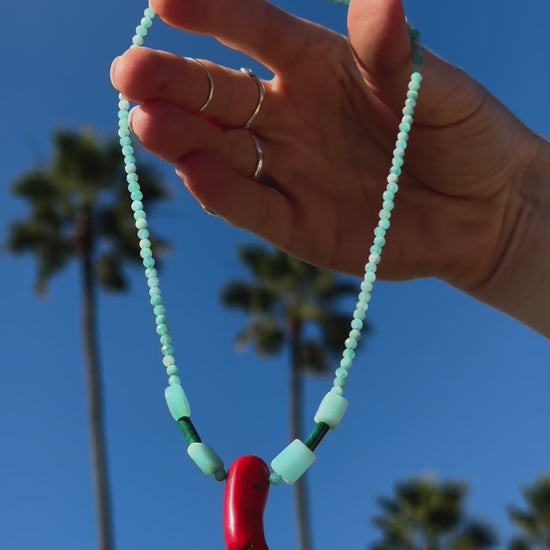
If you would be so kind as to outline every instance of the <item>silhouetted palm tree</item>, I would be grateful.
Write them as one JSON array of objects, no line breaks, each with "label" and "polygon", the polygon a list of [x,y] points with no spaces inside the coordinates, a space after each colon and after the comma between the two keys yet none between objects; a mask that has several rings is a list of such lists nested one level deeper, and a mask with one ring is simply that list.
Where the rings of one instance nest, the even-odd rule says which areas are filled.
[{"label": "silhouetted palm tree", "polygon": [[524,510],[514,506],[510,506],[508,510],[510,518],[514,525],[519,529],[520,534],[511,539],[509,546],[509,550],[532,550],[536,549],[545,550],[550,550],[550,476],[541,476],[533,485],[525,487],[522,492],[526,505],[527,509]]},{"label": "silhouetted palm tree", "polygon": [[429,478],[414,478],[403,483],[396,484],[393,498],[381,497],[377,500],[382,513],[373,519],[373,524],[381,530],[381,539],[370,545],[370,550],[478,550],[495,547],[497,539],[492,529],[487,524],[468,518],[464,509],[464,500],[468,489],[463,483],[451,481],[439,482]]},{"label": "silhouetted palm tree", "polygon": [[[30,210],[26,218],[12,223],[6,243],[8,250],[14,253],[31,253],[37,261],[36,292],[42,294],[46,291],[51,277],[68,265],[71,260],[77,260],[80,268],[82,297],[81,305],[84,358],[86,369],[90,430],[90,441],[99,533],[99,549],[109,550],[113,549],[109,488],[102,414],[102,389],[96,321],[97,309],[95,294],[98,286],[109,291],[124,291],[127,285],[123,264],[141,262],[129,199],[119,144],[114,141],[98,142],[90,132],[75,133],[63,130],[53,137],[54,152],[47,165],[33,169],[21,175],[14,183],[12,189],[15,196],[26,201]],[[146,205],[167,197],[167,190],[149,168],[140,169],[140,183]],[[157,250],[164,248],[164,243],[156,241]]]},{"label": "silhouetted palm tree", "polygon": [[[240,258],[250,273],[252,279],[245,281],[241,280],[228,282],[221,291],[221,300],[225,306],[239,308],[248,315],[248,324],[236,335],[235,342],[240,346],[250,343],[260,356],[274,356],[286,349],[289,355],[289,381],[290,433],[291,439],[302,438],[302,377],[304,373],[320,375],[327,374],[337,366],[338,358],[350,330],[351,308],[344,312],[339,309],[339,299],[358,293],[358,285],[333,273],[302,262],[276,249],[252,245],[247,245],[238,250]],[[310,550],[311,544],[305,475],[294,484],[295,510],[299,550]]]}]

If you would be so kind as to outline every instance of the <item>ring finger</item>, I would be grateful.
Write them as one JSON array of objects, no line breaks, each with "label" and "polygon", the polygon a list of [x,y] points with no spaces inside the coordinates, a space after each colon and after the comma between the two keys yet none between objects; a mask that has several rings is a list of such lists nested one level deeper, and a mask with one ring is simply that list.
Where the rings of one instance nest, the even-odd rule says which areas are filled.
[{"label": "ring finger", "polygon": [[[123,95],[133,102],[142,103],[154,100],[165,100],[191,113],[200,114],[211,121],[224,126],[234,128],[244,127],[261,103],[261,108],[252,124],[256,127],[269,118],[269,98],[271,90],[268,82],[261,82],[248,72],[229,69],[207,61],[185,58],[166,52],[142,48],[133,48],[126,52],[113,63],[111,78],[115,87],[121,91]],[[204,105],[205,109],[199,113]]]}]

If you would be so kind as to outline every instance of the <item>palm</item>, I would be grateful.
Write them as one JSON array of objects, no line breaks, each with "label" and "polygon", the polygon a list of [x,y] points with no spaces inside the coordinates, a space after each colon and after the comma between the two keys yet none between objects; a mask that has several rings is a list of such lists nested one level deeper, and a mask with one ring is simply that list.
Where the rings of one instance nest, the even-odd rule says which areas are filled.
[{"label": "palm", "polygon": [[467,491],[463,484],[452,482],[436,482],[430,479],[411,479],[396,486],[394,498],[379,498],[381,514],[372,521],[382,532],[381,539],[370,546],[370,550],[479,550],[495,546],[497,541],[491,529],[485,524],[467,518],[464,509],[464,498]]},{"label": "palm", "polygon": [[[338,278],[334,274],[301,262],[288,256],[279,250],[269,250],[261,247],[247,246],[240,250],[241,259],[252,275],[251,281],[231,281],[222,289],[221,299],[226,306],[240,308],[249,315],[248,323],[237,335],[235,340],[238,345],[252,344],[259,355],[270,356],[278,354],[286,347],[290,357],[289,391],[290,397],[290,439],[302,438],[301,418],[302,388],[302,373],[327,374],[337,359],[337,353],[341,352],[343,343],[349,332],[349,316],[338,310],[338,300],[356,292],[355,285],[348,281]],[[304,477],[294,483],[295,493],[296,523],[298,529],[299,549],[305,550],[310,548],[310,539]]]},{"label": "palm", "polygon": [[[90,133],[76,134],[62,131],[54,137],[54,156],[47,166],[27,172],[14,182],[13,193],[27,202],[31,212],[26,218],[12,224],[7,241],[8,249],[14,253],[29,253],[35,256],[37,264],[36,290],[39,294],[45,292],[52,277],[75,258],[79,263],[82,287],[82,329],[90,418],[90,432],[99,534],[98,547],[102,550],[111,550],[113,546],[111,527],[109,490],[103,434],[101,376],[97,345],[96,312],[95,293],[98,285],[108,291],[123,291],[127,283],[123,264],[136,263],[140,260],[121,161],[120,149],[116,143],[98,143]],[[166,190],[149,170],[142,171],[140,184],[145,195],[144,202],[150,203],[166,196]],[[157,241],[157,246],[164,247],[163,243]]]},{"label": "palm", "polygon": [[516,507],[510,507],[508,512],[513,523],[519,530],[520,534],[512,539],[509,545],[509,550],[530,550],[534,549],[547,550],[550,546],[550,477],[541,477],[533,486],[527,487],[523,492],[527,507],[526,511]]}]

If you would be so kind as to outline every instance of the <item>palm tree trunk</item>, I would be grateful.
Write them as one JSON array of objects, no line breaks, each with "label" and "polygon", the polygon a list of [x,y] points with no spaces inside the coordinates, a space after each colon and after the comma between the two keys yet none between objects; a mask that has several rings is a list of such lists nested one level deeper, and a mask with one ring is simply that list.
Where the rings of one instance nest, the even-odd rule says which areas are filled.
[{"label": "palm tree trunk", "polygon": [[[289,336],[291,355],[290,362],[289,385],[290,428],[291,440],[298,438],[302,439],[302,404],[303,398],[302,379],[302,375],[300,371],[298,359],[298,353],[301,336],[301,323],[299,319],[290,320]],[[293,484],[293,495],[298,544],[298,550],[311,550],[311,537],[308,494],[306,478],[305,474]]]},{"label": "palm tree trunk", "polygon": [[98,344],[96,322],[95,280],[92,258],[93,250],[93,240],[91,224],[89,215],[85,215],[77,231],[77,248],[80,255],[80,260],[82,283],[82,323],[89,415],[89,428],[90,446],[96,509],[96,518],[98,529],[98,550],[113,550],[109,484],[106,458],[103,422],[102,384],[98,354]]}]

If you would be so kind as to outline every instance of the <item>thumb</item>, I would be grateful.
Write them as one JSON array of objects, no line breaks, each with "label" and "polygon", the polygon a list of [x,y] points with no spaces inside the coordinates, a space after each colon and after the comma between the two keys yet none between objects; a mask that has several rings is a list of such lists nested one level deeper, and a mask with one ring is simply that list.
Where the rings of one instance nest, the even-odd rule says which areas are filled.
[{"label": "thumb", "polygon": [[[351,0],[348,15],[348,29],[350,44],[362,74],[373,93],[397,114],[401,112],[412,68],[412,48],[401,0]],[[479,104],[482,88],[472,79],[461,70],[430,52],[423,49],[422,86],[415,112],[415,120],[419,123],[431,126],[441,126],[452,123],[469,115]]]}]

